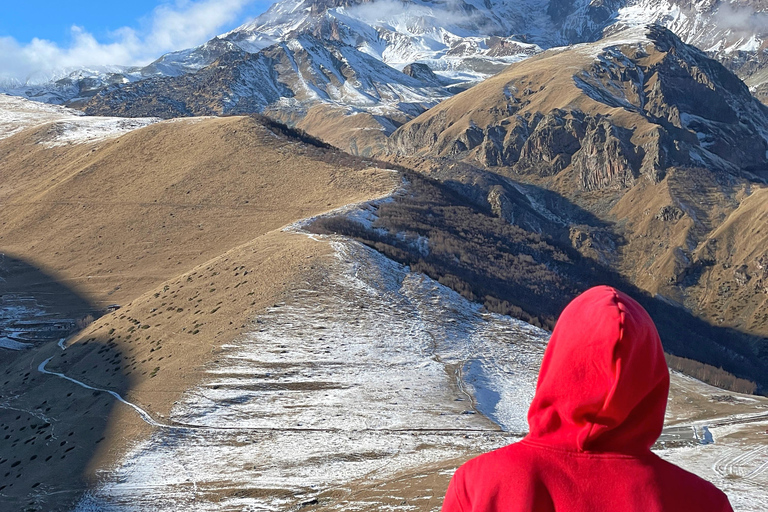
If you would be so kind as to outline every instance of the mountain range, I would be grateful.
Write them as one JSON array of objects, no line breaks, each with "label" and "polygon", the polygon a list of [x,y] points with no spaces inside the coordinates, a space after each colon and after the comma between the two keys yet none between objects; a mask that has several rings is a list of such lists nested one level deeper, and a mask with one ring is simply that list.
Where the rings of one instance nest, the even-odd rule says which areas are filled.
[{"label": "mountain range", "polygon": [[[611,225],[546,189],[458,162],[440,180],[388,163],[351,156],[294,129],[260,116],[201,117],[169,120],[92,117],[72,110],[0,95],[0,201],[3,206],[0,227],[0,376],[0,431],[5,444],[0,459],[0,492],[7,508],[32,511],[229,510],[438,510],[451,474],[463,460],[521,438],[525,431],[525,412],[549,333],[509,314],[549,327],[564,301],[595,281],[611,281],[642,301],[659,326],[667,351],[715,362],[760,382],[765,370],[736,330],[706,324],[686,310],[635,287],[599,258],[599,251],[620,242]],[[708,378],[729,392],[674,371],[664,434],[653,451],[718,484],[742,512],[760,512],[765,501],[764,434],[768,399],[753,395],[755,384],[707,366]],[[755,189],[733,222],[760,211],[762,192]],[[670,365],[696,375],[698,362],[670,357]],[[661,218],[674,223],[676,210],[668,207]],[[460,169],[474,180],[458,182]],[[746,236],[734,230],[736,245]]]},{"label": "mountain range", "polygon": [[146,67],[107,72],[78,71],[51,83],[6,88],[9,92],[33,99],[82,107],[88,114],[173,117],[194,115],[260,113],[300,127],[348,151],[362,155],[381,154],[387,137],[399,126],[429,108],[517,62],[547,49],[595,41],[607,35],[657,22],[671,28],[684,42],[693,43],[737,72],[760,98],[763,82],[762,15],[751,5],[724,6],[714,2],[685,3],[612,1],[608,2],[527,2],[390,2],[323,2],[291,0],[277,3],[255,20],[197,47],[167,54]]},{"label": "mountain range", "polygon": [[670,28],[685,42],[696,46],[729,65],[757,92],[765,80],[762,70],[765,58],[762,49],[768,23],[761,2],[674,1],[662,0],[551,1],[531,0],[508,2],[500,0],[476,1],[455,0],[447,1],[336,1],[286,0],[277,3],[255,20],[217,37],[198,47],[169,53],[145,67],[135,68],[83,69],[59,76],[47,83],[22,83],[7,81],[4,90],[47,102],[79,104],[102,89],[156,77],[171,77],[198,71],[230,52],[258,53],[266,48],[309,35],[316,37],[309,46],[335,41],[364,53],[398,70],[414,63],[424,64],[448,82],[474,83],[502,69],[505,65],[544,49],[593,41],[618,30],[658,23]]}]

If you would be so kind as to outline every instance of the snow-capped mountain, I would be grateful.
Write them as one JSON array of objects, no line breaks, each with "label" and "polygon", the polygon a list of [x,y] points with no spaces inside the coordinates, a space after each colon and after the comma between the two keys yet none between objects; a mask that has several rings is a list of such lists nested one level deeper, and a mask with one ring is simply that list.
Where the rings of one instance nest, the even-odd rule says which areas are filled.
[{"label": "snow-capped mountain", "polygon": [[[339,40],[356,47],[397,68],[414,61],[445,66],[441,61],[455,57],[496,57],[517,52],[523,42],[545,48],[594,41],[609,33],[629,27],[661,24],[674,32],[685,42],[696,46],[721,60],[729,61],[739,52],[756,53],[763,49],[768,30],[768,2],[740,0],[721,2],[714,0],[483,0],[318,0],[284,0],[273,5],[268,11],[251,22],[221,37],[236,44],[246,51],[257,51],[275,42],[309,32],[320,38]],[[512,49],[502,48],[494,37],[503,38]]]},{"label": "snow-capped mountain", "polygon": [[169,53],[144,67],[106,66],[64,70],[49,77],[32,79],[24,83],[17,80],[0,80],[0,92],[46,103],[79,107],[104,88],[128,84],[156,77],[172,77],[194,72],[207,66],[226,53],[239,50],[239,47],[229,42],[215,38],[197,47]]},{"label": "snow-capped mountain", "polygon": [[610,32],[629,26],[656,23],[666,26],[687,43],[695,46],[720,61],[739,76],[759,98],[765,100],[768,82],[768,76],[765,69],[768,58],[765,48],[768,37],[768,2],[761,0],[754,1],[740,0],[725,2],[714,0],[632,0],[617,11],[615,22],[606,29]]},{"label": "snow-capped mountain", "polygon": [[281,0],[257,18],[198,47],[167,54],[144,68],[79,71],[49,83],[3,88],[7,92],[43,101],[81,107],[91,113],[134,116],[163,116],[266,112],[293,123],[319,104],[348,115],[363,113],[368,116],[365,127],[388,133],[432,105],[505,69],[508,65],[554,47],[594,41],[627,28],[657,23],[672,29],[684,42],[693,44],[725,63],[750,85],[753,93],[760,94],[768,77],[764,68],[768,58],[762,48],[768,22],[768,3],[741,1],[727,3],[703,0]]},{"label": "snow-capped mountain", "polygon": [[312,132],[317,133],[318,125],[340,116],[351,119],[347,126],[329,128],[330,136],[326,140],[340,137],[346,147],[359,140],[360,146],[369,147],[378,143],[370,140],[384,137],[403,123],[453,95],[447,80],[439,78],[426,67],[414,65],[401,72],[343,42],[320,39],[307,33],[252,53],[239,50],[226,53],[212,64],[198,71],[174,77],[155,78],[105,89],[86,104],[85,110],[89,115],[110,112],[115,115],[144,117],[139,112],[165,118],[186,116],[259,113],[269,110],[271,116],[293,121],[309,117],[315,108],[322,106],[329,110],[318,116]]},{"label": "snow-capped mountain", "polygon": [[286,0],[276,3],[266,12],[254,20],[198,47],[170,53],[143,68],[120,68],[105,70],[78,70],[45,82],[0,85],[0,90],[50,103],[79,104],[101,89],[161,76],[177,76],[196,71],[211,64],[227,52],[240,50],[256,53],[276,44],[287,42],[304,35],[348,45],[398,70],[416,62],[427,65],[450,83],[475,83],[500,71],[509,64],[539,52],[543,48],[597,38],[613,11],[588,0],[572,2],[529,0],[514,2],[499,0],[480,1],[380,0]]},{"label": "snow-capped mountain", "polygon": [[674,32],[685,42],[696,46],[706,52],[721,55],[732,53],[736,51],[755,51],[761,49],[768,31],[768,3],[763,1],[737,1],[724,2],[713,0],[630,0],[618,10],[614,25],[619,28],[629,25],[656,23],[662,24]]},{"label": "snow-capped mountain", "polygon": [[427,62],[437,66],[436,72],[445,72],[460,59],[473,58],[495,62],[500,58],[536,52],[536,45],[524,42],[530,38],[524,28],[541,35],[536,42],[553,43],[543,34],[555,34],[556,30],[547,16],[525,4],[536,2],[482,2],[413,0],[339,1],[288,0],[278,3],[253,21],[223,36],[247,51],[257,51],[272,42],[286,40],[303,33],[310,33],[319,38],[340,41],[399,69],[412,62]]},{"label": "snow-capped mountain", "polygon": [[423,62],[450,83],[463,82],[474,83],[500,71],[507,65],[541,51],[537,45],[524,42],[528,36],[519,30],[524,26],[535,27],[537,33],[548,33],[553,29],[545,23],[546,17],[517,5],[509,12],[496,13],[479,3],[482,10],[472,4],[416,1],[400,2],[381,0],[373,2],[342,2],[302,0],[286,0],[275,4],[265,13],[251,22],[196,47],[166,54],[145,67],[69,70],[47,80],[0,84],[0,91],[50,103],[80,105],[101,89],[158,77],[174,77],[197,71],[212,64],[226,53],[242,51],[256,53],[269,47],[294,40],[301,35],[309,35],[318,39],[348,45],[398,70],[414,62]]}]

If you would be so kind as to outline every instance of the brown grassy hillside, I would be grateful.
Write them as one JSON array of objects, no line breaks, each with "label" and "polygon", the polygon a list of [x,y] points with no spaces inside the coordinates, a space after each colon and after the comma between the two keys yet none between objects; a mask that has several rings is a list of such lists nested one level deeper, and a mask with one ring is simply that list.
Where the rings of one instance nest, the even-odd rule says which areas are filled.
[{"label": "brown grassy hillside", "polygon": [[321,265],[329,249],[303,236],[280,232],[284,225],[343,205],[384,195],[399,183],[394,173],[373,168],[325,148],[308,144],[269,129],[254,118],[233,117],[160,123],[105,142],[48,148],[39,143],[49,139],[53,125],[35,126],[0,142],[0,203],[2,207],[0,246],[6,264],[2,293],[35,295],[50,309],[76,315],[99,311],[108,304],[117,303],[123,307],[100,318],[69,341],[64,352],[52,341],[23,352],[4,352],[0,370],[4,382],[0,409],[0,427],[9,445],[0,458],[0,490],[6,503],[18,510],[67,510],[104,464],[115,460],[149,428],[135,412],[102,392],[89,390],[40,373],[35,369],[50,357],[46,370],[63,372],[94,387],[115,390],[162,422],[176,399],[198,379],[201,366],[216,358],[218,347],[242,333],[257,310],[279,301],[287,286]]},{"label": "brown grassy hillside", "polygon": [[48,149],[34,143],[46,135],[46,127],[30,130],[0,143],[0,173],[3,177],[0,192],[3,210],[0,244],[6,253],[29,260],[67,280],[98,304],[127,301],[162,282],[253,238],[310,214],[366,197],[372,184],[382,190],[390,186],[389,178],[366,172],[350,174],[350,170],[322,160],[324,150],[281,138],[247,118],[223,118],[162,123],[95,146],[76,146]]},{"label": "brown grassy hillside", "polygon": [[380,156],[386,152],[388,139],[388,134],[408,119],[403,114],[394,119],[382,116],[375,116],[366,112],[352,112],[350,108],[323,104],[318,104],[299,112],[286,111],[278,108],[265,110],[265,115],[301,129],[326,142],[351,154],[367,157]]}]

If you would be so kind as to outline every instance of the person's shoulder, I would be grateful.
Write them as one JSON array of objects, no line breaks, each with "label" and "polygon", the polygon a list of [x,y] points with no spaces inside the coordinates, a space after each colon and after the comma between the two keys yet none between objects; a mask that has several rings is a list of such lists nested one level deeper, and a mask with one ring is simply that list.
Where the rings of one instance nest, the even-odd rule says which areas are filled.
[{"label": "person's shoulder", "polygon": [[464,477],[471,477],[480,474],[501,474],[519,466],[525,462],[526,456],[526,448],[523,443],[517,442],[483,454],[473,458],[464,463],[457,471],[457,475]]},{"label": "person's shoulder", "polygon": [[654,454],[655,463],[660,481],[665,483],[676,496],[686,496],[690,499],[698,500],[711,505],[703,510],[730,511],[731,507],[726,494],[709,481],[670,462]]}]

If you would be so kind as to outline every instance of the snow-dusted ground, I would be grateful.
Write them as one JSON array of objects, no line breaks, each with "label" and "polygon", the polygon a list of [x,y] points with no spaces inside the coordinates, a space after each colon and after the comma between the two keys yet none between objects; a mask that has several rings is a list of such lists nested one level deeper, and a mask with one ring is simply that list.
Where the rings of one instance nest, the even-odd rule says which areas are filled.
[{"label": "snow-dusted ground", "polygon": [[[24,320],[29,320],[41,317],[45,315],[45,311],[34,299],[13,294],[5,293],[0,293],[0,349],[15,350],[21,350],[32,347],[32,345],[17,340],[17,333],[10,326],[19,321]],[[0,283],[2,283],[2,278],[0,278]]]},{"label": "snow-dusted ground", "polygon": [[35,102],[18,97],[0,94],[0,139],[7,138],[24,129],[45,123],[83,115],[77,111],[58,106]]},{"label": "snow-dusted ground", "polygon": [[[83,500],[75,511],[192,510],[291,510],[330,490],[347,491],[357,483],[382,481],[435,462],[461,457],[473,450],[490,450],[518,439],[526,429],[525,414],[534,389],[538,366],[548,334],[525,323],[486,312],[432,280],[409,270],[354,242],[332,238],[337,259],[326,273],[296,288],[290,301],[274,305],[256,319],[251,334],[224,348],[204,385],[187,393],[167,419],[180,427],[160,430],[132,450],[119,468],[104,476],[104,484]],[[768,443],[754,445],[726,435],[742,427],[709,421],[675,427],[669,434],[686,446],[658,451],[662,456],[715,482],[730,495],[737,511],[758,511],[768,499]],[[715,389],[674,374],[674,388],[677,392]],[[364,510],[371,505],[347,499],[324,508],[342,510]],[[694,436],[707,434],[710,444],[699,444]],[[507,432],[501,432],[482,415],[493,420]]]},{"label": "snow-dusted ground", "polygon": [[[660,456],[712,482],[728,495],[735,512],[765,512],[768,501],[768,400],[762,397],[731,393],[673,371],[671,395],[683,398],[691,406],[672,405],[668,411],[666,422],[681,425],[664,430],[668,433],[686,431],[698,439],[683,446],[656,451]],[[709,410],[716,403],[720,404],[719,412],[711,412],[701,419],[702,401]]]},{"label": "snow-dusted ground", "polygon": [[51,124],[50,136],[40,142],[47,147],[53,147],[94,142],[120,136],[128,132],[160,121],[155,118],[140,118],[134,119],[84,116],[82,112],[75,110],[28,100],[19,97],[0,94],[0,140],[11,136],[25,129],[46,124]]},{"label": "snow-dusted ground", "polygon": [[[275,305],[255,320],[253,332],[223,350],[204,385],[187,393],[168,419],[186,426],[175,430],[160,430],[130,453],[122,466],[106,477],[104,485],[82,503],[78,510],[154,510],[285,510],[330,489],[348,486],[357,480],[378,481],[436,461],[460,457],[469,451],[501,446],[519,438],[547,333],[514,319],[489,314],[434,281],[405,268],[356,243],[334,239],[337,259],[327,273],[295,290],[291,301]],[[509,432],[503,432],[476,411],[480,410],[498,421]],[[212,497],[220,494],[230,497],[214,504]],[[249,497],[231,498],[234,489]],[[341,509],[356,509],[347,501]]]},{"label": "snow-dusted ground", "polygon": [[[657,452],[661,457],[701,476],[712,482],[727,494],[735,511],[746,512],[765,512],[768,499],[768,438],[768,416],[763,422],[728,425],[720,427],[708,427],[715,444],[704,444],[681,448],[674,448]],[[744,439],[748,434],[762,433],[764,439],[760,442]]]}]

